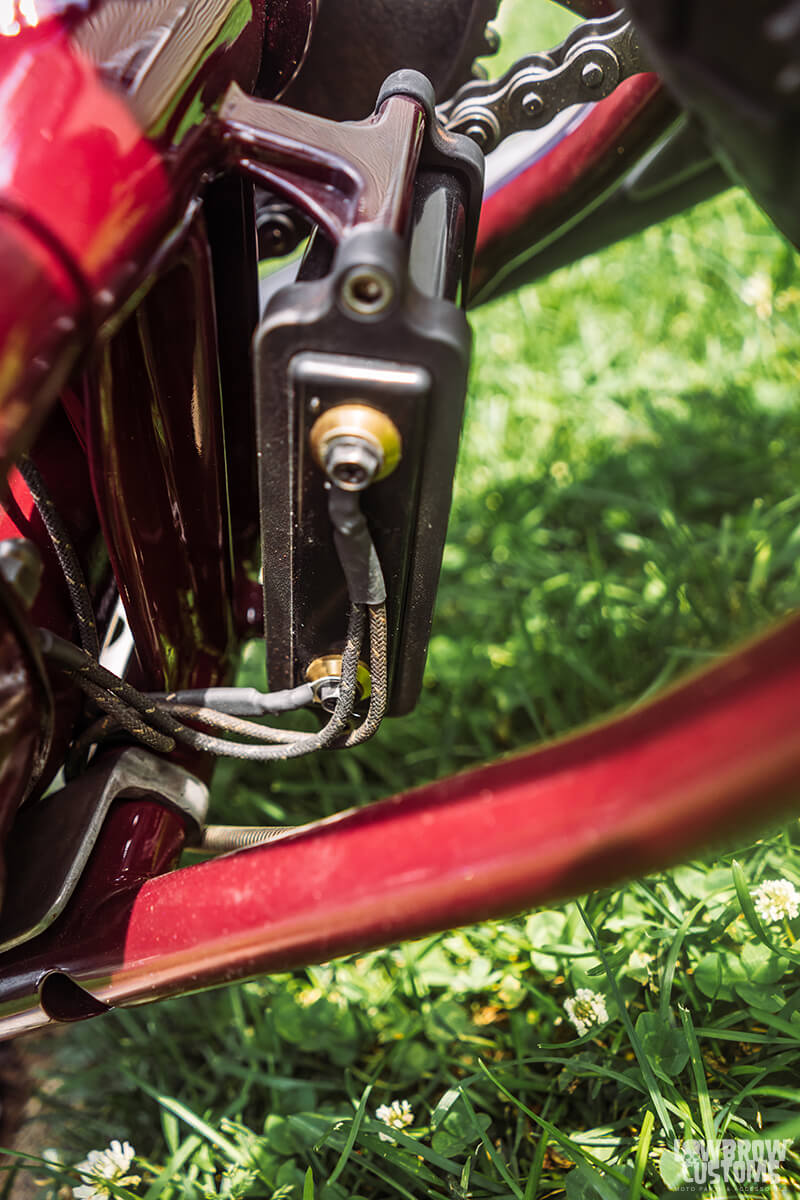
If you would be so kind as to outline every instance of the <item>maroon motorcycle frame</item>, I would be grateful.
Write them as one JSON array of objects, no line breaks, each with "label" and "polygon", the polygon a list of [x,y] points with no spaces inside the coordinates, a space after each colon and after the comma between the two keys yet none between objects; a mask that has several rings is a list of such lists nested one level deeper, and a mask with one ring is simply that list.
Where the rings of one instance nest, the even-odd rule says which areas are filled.
[{"label": "maroon motorcycle frame", "polygon": [[[405,223],[427,115],[415,100],[395,95],[365,122],[339,126],[248,95],[258,78],[260,95],[279,97],[301,63],[314,24],[314,0],[275,5],[219,0],[203,9],[99,2],[88,10],[36,11],[22,3],[0,42],[0,258],[6,285],[0,298],[0,444],[8,488],[0,537],[32,540],[43,560],[43,580],[27,614],[4,587],[0,632],[0,834],[6,834],[35,772],[39,780],[25,806],[34,803],[64,757],[78,711],[77,691],[42,663],[33,631],[37,625],[74,638],[73,612],[56,554],[13,459],[29,449],[76,544],[101,618],[118,589],[136,644],[135,682],[150,689],[204,688],[230,681],[242,639],[261,632],[260,589],[253,582],[258,513],[249,343],[259,315],[251,179],[257,178],[300,206],[335,241],[359,224],[400,232]],[[315,962],[575,895],[677,861],[718,837],[777,818],[796,805],[800,775],[796,712],[800,691],[800,619],[795,619],[649,704],[573,737],[287,833],[270,843],[175,870],[193,822],[141,789],[116,799],[64,912],[43,932],[0,956],[0,1029],[5,1035],[256,974]],[[547,246],[597,203],[669,130],[678,115],[653,75],[641,75],[578,115],[529,165],[489,196],[482,211],[470,291],[486,296],[532,246]],[[187,752],[171,757],[203,780],[209,761]]]}]

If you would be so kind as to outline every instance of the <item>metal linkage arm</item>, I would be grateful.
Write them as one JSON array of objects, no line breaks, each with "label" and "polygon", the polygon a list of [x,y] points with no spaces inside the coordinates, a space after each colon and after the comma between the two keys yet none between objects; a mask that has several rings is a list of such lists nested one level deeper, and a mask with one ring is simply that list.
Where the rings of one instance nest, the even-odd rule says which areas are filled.
[{"label": "metal linkage arm", "polygon": [[214,119],[214,134],[221,147],[223,164],[251,175],[275,193],[298,207],[337,244],[356,226],[378,227],[404,236],[411,216],[418,166],[454,171],[463,176],[468,196],[465,278],[476,236],[483,182],[483,158],[469,139],[444,129],[436,117],[432,85],[421,73],[405,69],[389,76],[380,90],[373,115],[360,122],[337,122],[246,95],[235,83],[230,86]]}]

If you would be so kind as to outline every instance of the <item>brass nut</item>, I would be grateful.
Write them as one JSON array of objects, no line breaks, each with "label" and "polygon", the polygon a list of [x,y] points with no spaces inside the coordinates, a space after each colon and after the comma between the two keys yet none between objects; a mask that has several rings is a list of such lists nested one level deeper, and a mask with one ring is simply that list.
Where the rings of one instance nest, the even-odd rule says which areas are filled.
[{"label": "brass nut", "polygon": [[[306,679],[314,688],[315,699],[328,711],[333,711],[338,697],[342,666],[342,654],[331,654],[314,659],[306,671]],[[356,683],[356,696],[357,702],[368,698],[371,692],[371,677],[368,666],[362,661],[358,663]]]},{"label": "brass nut", "polygon": [[393,421],[380,410],[359,402],[347,402],[328,409],[314,424],[310,432],[310,446],[315,461],[337,485],[346,490],[361,490],[372,482],[385,478],[394,470],[400,460],[402,452],[402,438]]}]

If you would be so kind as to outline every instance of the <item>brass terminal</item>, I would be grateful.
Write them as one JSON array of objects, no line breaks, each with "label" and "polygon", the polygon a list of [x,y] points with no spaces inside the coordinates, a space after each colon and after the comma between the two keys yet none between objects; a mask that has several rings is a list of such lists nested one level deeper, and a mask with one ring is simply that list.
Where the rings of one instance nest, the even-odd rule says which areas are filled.
[{"label": "brass terminal", "polygon": [[[306,671],[306,679],[313,687],[316,701],[328,711],[333,711],[339,693],[342,665],[342,654],[330,654],[313,660]],[[356,680],[357,694],[357,701],[361,701],[369,697],[371,690],[371,677],[369,669],[363,661],[359,661]]]},{"label": "brass terminal", "polygon": [[385,413],[369,405],[357,402],[349,402],[332,407],[317,419],[310,432],[310,445],[314,459],[334,483],[345,490],[357,491],[389,475],[400,461],[402,450],[402,438],[395,424]]}]

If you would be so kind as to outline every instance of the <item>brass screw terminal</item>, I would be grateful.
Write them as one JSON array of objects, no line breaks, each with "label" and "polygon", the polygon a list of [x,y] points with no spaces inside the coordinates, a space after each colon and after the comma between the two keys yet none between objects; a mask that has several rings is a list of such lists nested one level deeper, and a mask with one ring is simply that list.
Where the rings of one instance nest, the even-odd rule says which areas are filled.
[{"label": "brass screw terminal", "polygon": [[[333,712],[339,695],[341,680],[342,654],[331,654],[314,659],[306,671],[306,681],[311,684],[314,694],[314,699],[328,712]],[[359,702],[369,697],[371,690],[371,677],[369,669],[363,661],[359,661],[356,682],[356,700]]]},{"label": "brass screw terminal", "polygon": [[345,491],[359,491],[390,474],[400,461],[402,450],[402,438],[393,421],[383,412],[369,405],[354,401],[332,407],[316,420],[310,432],[311,451],[315,460],[333,482]]}]

